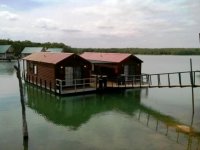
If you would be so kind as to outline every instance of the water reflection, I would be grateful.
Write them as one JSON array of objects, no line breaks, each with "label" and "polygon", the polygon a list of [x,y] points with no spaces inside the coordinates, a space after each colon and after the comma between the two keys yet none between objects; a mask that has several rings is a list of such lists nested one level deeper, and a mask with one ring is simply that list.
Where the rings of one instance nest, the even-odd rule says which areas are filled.
[{"label": "water reflection", "polygon": [[13,75],[15,71],[14,70],[14,66],[16,62],[0,62],[0,75]]},{"label": "water reflection", "polygon": [[107,94],[102,95],[94,94],[81,96],[59,97],[50,94],[43,91],[32,86],[28,85],[27,87],[27,105],[34,110],[39,114],[43,116],[49,121],[54,123],[58,125],[66,126],[72,130],[78,130],[81,125],[85,124],[93,117],[97,115],[112,111],[125,114],[136,120],[144,126],[153,130],[157,133],[162,134],[171,140],[184,145],[189,149],[199,149],[200,137],[200,133],[196,131],[192,127],[192,121],[190,125],[186,125],[182,123],[174,118],[161,113],[150,108],[141,103],[140,104],[141,94],[148,94],[148,91],[142,91],[139,89],[130,90]]},{"label": "water reflection", "polygon": [[46,119],[51,121],[56,124],[61,125],[67,126],[75,130],[80,126],[88,121],[93,115],[113,110],[121,113],[125,113],[131,115],[137,110],[140,104],[140,90],[136,90],[135,92],[127,92],[125,95],[124,93],[104,95],[98,95],[94,94],[90,95],[67,97],[56,97],[52,95],[48,94],[46,94],[38,89],[31,86],[27,86],[27,97],[28,101],[27,103],[29,107],[37,111],[37,113],[41,114],[41,115],[45,116]]}]

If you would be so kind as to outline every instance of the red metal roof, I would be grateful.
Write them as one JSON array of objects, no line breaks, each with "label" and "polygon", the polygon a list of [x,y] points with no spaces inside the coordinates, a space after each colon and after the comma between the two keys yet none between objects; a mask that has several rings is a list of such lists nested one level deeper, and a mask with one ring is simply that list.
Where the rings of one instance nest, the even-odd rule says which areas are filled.
[{"label": "red metal roof", "polygon": [[72,55],[74,54],[72,53],[61,53],[45,52],[36,52],[38,53],[34,53],[23,58],[25,60],[35,61],[40,62],[54,64],[56,64],[61,61],[67,58]]},{"label": "red metal roof", "polygon": [[84,52],[84,53],[80,55],[82,57],[87,60],[94,61],[108,62],[115,63],[119,63],[124,60],[130,56],[131,56],[131,54],[123,53],[109,53],[93,52]]}]

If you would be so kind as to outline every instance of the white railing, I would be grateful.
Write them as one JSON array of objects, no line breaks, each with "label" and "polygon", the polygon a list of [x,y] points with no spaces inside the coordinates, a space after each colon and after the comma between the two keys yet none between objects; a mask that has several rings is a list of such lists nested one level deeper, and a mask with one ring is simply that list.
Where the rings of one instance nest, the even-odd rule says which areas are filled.
[{"label": "white railing", "polygon": [[63,94],[61,93],[65,92],[70,91],[75,93],[81,91],[82,91],[93,88],[93,89],[95,88],[96,90],[96,78],[84,78],[80,79],[66,80],[64,80],[56,79],[56,83],[57,91],[55,92]]}]

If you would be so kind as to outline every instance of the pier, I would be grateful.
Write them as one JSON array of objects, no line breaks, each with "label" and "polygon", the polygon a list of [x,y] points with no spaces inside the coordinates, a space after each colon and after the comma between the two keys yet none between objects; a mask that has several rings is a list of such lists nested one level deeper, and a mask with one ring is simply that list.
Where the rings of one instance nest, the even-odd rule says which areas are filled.
[{"label": "pier", "polygon": [[65,80],[56,79],[54,83],[50,82],[48,85],[46,81],[45,81],[35,78],[30,79],[30,77],[25,77],[25,81],[26,81],[37,86],[55,93],[60,95],[75,94],[76,94],[101,91],[102,92],[112,90],[118,90],[118,89],[122,90],[134,88],[173,88],[178,87],[182,88],[189,87],[194,87],[192,88],[200,87],[200,82],[195,78],[200,78],[200,71],[186,71],[184,72],[160,73],[158,74],[143,74],[139,75],[123,76],[123,75],[117,78],[108,78],[105,76],[92,76],[91,78],[73,79],[74,80],[69,82],[71,84],[67,83],[70,81]]},{"label": "pier", "polygon": [[200,82],[197,82],[196,78],[199,77],[200,79],[200,71],[187,71],[183,72],[177,72],[167,73],[149,74],[136,75],[128,76],[122,76],[121,78],[115,79],[108,79],[107,84],[105,87],[110,88],[162,88],[169,87],[167,88],[180,87],[182,88],[187,87],[200,87]]}]

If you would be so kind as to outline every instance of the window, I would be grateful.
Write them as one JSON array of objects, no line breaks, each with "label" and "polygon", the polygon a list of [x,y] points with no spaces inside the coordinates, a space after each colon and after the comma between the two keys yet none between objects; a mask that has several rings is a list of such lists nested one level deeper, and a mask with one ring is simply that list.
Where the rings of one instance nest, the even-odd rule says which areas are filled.
[{"label": "window", "polygon": [[37,74],[37,65],[34,65],[34,71],[33,69],[34,72],[32,73]]}]

